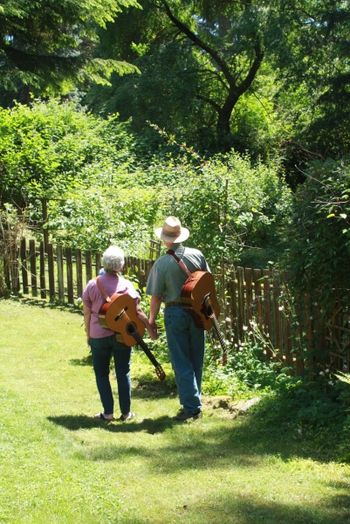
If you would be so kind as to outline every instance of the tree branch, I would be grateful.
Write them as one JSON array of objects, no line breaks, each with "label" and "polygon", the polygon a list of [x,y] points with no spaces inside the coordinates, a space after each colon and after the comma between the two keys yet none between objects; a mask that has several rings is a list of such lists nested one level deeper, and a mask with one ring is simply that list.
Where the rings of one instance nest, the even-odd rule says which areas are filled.
[{"label": "tree branch", "polygon": [[246,77],[237,88],[237,92],[238,96],[244,93],[250,86],[254,79],[263,59],[264,55],[260,42],[260,38],[258,38],[254,48],[255,52],[255,57]]},{"label": "tree branch", "polygon": [[167,15],[172,22],[177,27],[197,46],[208,53],[217,66],[221,69],[226,79],[231,87],[235,87],[235,80],[227,64],[219,54],[216,50],[211,47],[198,36],[188,27],[180,20],[177,18],[171,10],[166,0],[160,0],[165,9]]}]

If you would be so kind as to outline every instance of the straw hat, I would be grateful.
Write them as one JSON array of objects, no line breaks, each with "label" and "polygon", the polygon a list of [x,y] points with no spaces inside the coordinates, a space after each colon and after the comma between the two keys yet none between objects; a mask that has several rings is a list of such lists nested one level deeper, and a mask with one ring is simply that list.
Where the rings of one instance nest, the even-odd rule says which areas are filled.
[{"label": "straw hat", "polygon": [[166,218],[162,227],[155,230],[155,233],[158,238],[166,242],[178,243],[185,241],[189,237],[190,233],[188,229],[181,226],[181,223],[179,219],[173,216],[170,216]]}]

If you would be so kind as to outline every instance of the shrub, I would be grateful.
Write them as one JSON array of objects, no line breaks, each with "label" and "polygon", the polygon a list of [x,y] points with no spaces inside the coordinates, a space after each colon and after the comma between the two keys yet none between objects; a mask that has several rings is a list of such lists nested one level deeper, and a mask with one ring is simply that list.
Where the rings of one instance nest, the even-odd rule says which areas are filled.
[{"label": "shrub", "polygon": [[287,265],[293,276],[295,290],[318,292],[325,310],[329,312],[333,309],[335,302],[348,302],[349,292],[350,270],[349,258],[350,254],[350,166],[349,162],[339,162],[331,160],[321,162],[313,162],[306,173],[307,178],[304,184],[297,191],[294,203],[294,214],[289,233],[290,237],[290,246],[287,252]]}]

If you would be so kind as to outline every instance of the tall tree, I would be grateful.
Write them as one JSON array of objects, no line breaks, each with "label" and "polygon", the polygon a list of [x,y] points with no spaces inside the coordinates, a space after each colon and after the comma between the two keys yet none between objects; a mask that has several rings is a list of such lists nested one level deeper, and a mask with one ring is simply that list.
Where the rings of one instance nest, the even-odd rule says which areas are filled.
[{"label": "tall tree", "polygon": [[61,2],[50,0],[37,0],[30,2],[26,0],[2,0],[0,7],[0,89],[9,102],[13,96],[26,99],[30,91],[41,95],[47,88],[53,93],[71,89],[75,85],[86,86],[92,81],[105,83],[113,70],[122,73],[135,71],[135,67],[107,55],[102,58],[96,54],[96,46],[98,42],[98,29],[105,27],[107,22],[113,21],[123,8],[138,6],[137,0],[68,0]]},{"label": "tall tree", "polygon": [[[102,90],[102,97],[90,93],[90,99],[95,108],[101,107],[101,101],[110,111],[114,105],[109,103],[108,96],[114,98],[116,110],[122,113],[129,111],[129,115],[138,120],[144,109],[143,96],[150,101],[146,110],[146,118],[162,125],[162,117],[156,113],[162,108],[166,116],[172,103],[178,117],[174,122],[168,118],[166,123],[172,132],[185,127],[206,135],[214,129],[217,149],[222,150],[229,149],[235,142],[231,127],[232,114],[239,100],[251,90],[264,58],[264,36],[268,19],[268,8],[255,0],[248,2],[241,0],[234,2],[224,1],[192,0],[185,3],[178,0],[141,0],[143,9],[137,17],[131,12],[108,26],[109,43],[113,42],[115,51],[134,61],[148,79],[151,87],[147,89],[141,74],[140,79],[113,80],[116,90]],[[152,116],[150,106],[154,108],[155,120]],[[120,42],[121,31],[125,41]],[[121,99],[122,92],[125,96]]]},{"label": "tall tree", "polygon": [[[218,82],[222,83],[221,100],[216,99],[209,95],[205,100],[213,107],[217,114],[217,135],[219,143],[223,146],[230,146],[232,141],[230,123],[232,112],[238,100],[250,87],[260,67],[264,54],[260,31],[257,22],[258,9],[252,3],[238,2],[234,4],[227,2],[221,3],[221,11],[217,11],[216,2],[194,2],[194,8],[202,6],[202,11],[197,17],[192,10],[186,24],[176,13],[177,5],[171,6],[167,0],[160,0],[159,5],[164,8],[166,14],[174,26],[179,30],[180,34],[188,38],[203,56],[199,62],[202,68],[216,76]],[[251,29],[247,25],[247,17],[251,22]]]},{"label": "tall tree", "polygon": [[285,116],[288,121],[292,123],[294,130],[294,138],[289,154],[296,163],[301,156],[307,160],[330,156],[337,158],[348,154],[350,143],[349,121],[350,111],[350,0],[345,0],[285,0],[283,15],[289,28],[288,34],[280,31],[274,65],[279,68],[280,76],[283,82],[283,88],[280,93],[280,101],[287,109]]}]

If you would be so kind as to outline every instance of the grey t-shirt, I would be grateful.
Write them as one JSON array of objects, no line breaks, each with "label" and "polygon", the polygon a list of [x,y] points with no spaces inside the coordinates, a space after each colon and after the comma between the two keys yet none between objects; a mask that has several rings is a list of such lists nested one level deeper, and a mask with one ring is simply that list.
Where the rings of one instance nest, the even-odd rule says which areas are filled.
[{"label": "grey t-shirt", "polygon": [[[146,294],[160,296],[165,303],[176,301],[180,301],[181,289],[187,277],[186,273],[181,268],[173,256],[166,254],[158,259],[153,265],[147,281]],[[197,249],[185,247],[181,244],[174,244],[173,249],[175,253],[186,265],[190,272],[199,270],[206,271],[210,271],[209,267],[203,254]]]}]

